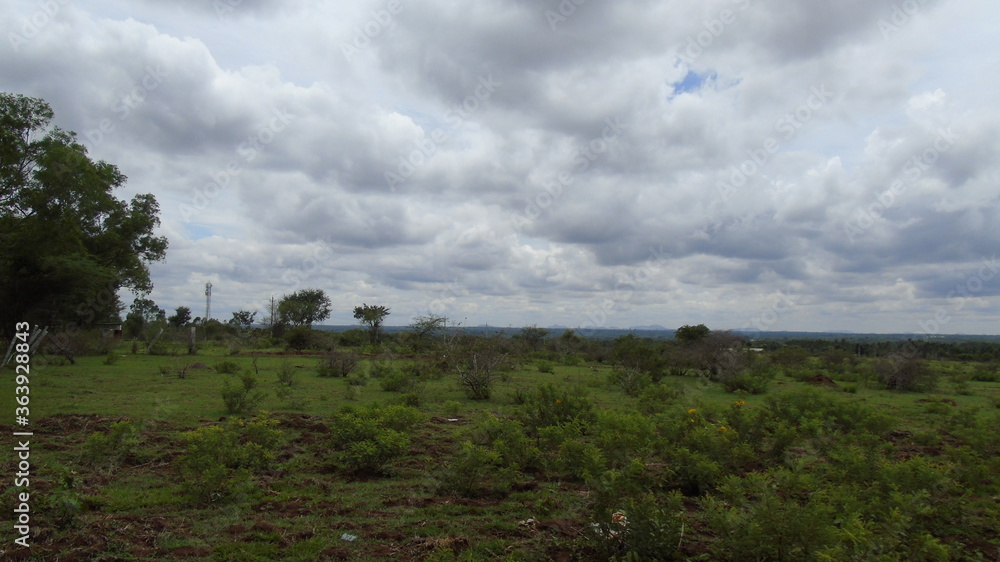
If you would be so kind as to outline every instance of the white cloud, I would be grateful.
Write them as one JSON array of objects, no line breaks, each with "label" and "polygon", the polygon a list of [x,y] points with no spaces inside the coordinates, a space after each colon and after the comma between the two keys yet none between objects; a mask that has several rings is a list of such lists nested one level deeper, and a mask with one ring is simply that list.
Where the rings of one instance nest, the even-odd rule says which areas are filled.
[{"label": "white cloud", "polygon": [[[1,5],[0,89],[42,97],[52,103],[60,126],[77,131],[94,156],[117,164],[130,178],[126,193],[153,192],[161,203],[164,233],[172,240],[166,263],[154,265],[155,298],[162,306],[201,306],[204,281],[214,282],[217,315],[305,286],[324,288],[338,305],[333,322],[353,323],[348,311],[361,301],[386,303],[398,324],[432,309],[472,323],[584,325],[603,315],[608,325],[707,323],[718,328],[743,327],[784,295],[793,303],[769,329],[920,331],[920,321],[947,304],[949,288],[999,245],[997,63],[988,56],[1000,46],[990,25],[999,8],[988,2],[925,1],[916,14],[896,14],[893,1],[780,4],[772,1],[718,0],[698,4],[673,0],[584,3],[562,19],[546,14],[560,2],[403,3],[390,15],[387,1],[352,4],[241,2],[220,13],[212,4],[79,0],[39,19],[39,4],[18,0]],[[953,315],[948,331],[996,332],[998,277]],[[681,94],[673,88],[691,71],[707,79]],[[387,182],[385,173],[404,170],[404,182]]]}]

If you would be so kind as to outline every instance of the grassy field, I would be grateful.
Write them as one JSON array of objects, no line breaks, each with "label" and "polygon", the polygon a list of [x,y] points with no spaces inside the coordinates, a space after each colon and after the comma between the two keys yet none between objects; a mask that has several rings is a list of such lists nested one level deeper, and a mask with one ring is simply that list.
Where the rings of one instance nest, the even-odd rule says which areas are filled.
[{"label": "grassy field", "polygon": [[[178,357],[131,354],[124,347],[108,356],[80,357],[75,365],[34,363],[31,376],[32,550],[13,549],[11,508],[0,514],[5,534],[2,558],[50,560],[398,560],[584,560],[623,557],[631,550],[635,559],[986,560],[998,558],[1000,383],[968,380],[962,362],[932,365],[944,375],[934,394],[894,392],[860,380],[852,373],[830,373],[837,386],[815,386],[779,372],[764,394],[729,393],[700,377],[669,376],[631,397],[609,382],[610,366],[603,364],[552,365],[549,373],[527,360],[498,382],[489,401],[470,401],[449,372],[409,382],[404,392],[387,392],[378,378],[358,386],[341,377],[317,377],[317,356],[267,352],[229,356],[220,348]],[[226,385],[238,389],[244,372],[254,373],[263,417],[229,415],[221,395]],[[352,449],[345,426],[377,419],[358,431],[393,453],[359,471],[349,455],[372,454]],[[234,450],[241,460],[220,468],[194,462],[214,449]],[[17,460],[6,446],[0,472],[13,476]],[[377,406],[412,404],[419,415],[406,422],[408,408],[377,410]],[[15,506],[15,487],[6,487],[3,506]],[[536,390],[540,384],[552,384],[549,394]],[[413,359],[396,358],[396,369]],[[357,368],[365,373],[372,357]]]}]

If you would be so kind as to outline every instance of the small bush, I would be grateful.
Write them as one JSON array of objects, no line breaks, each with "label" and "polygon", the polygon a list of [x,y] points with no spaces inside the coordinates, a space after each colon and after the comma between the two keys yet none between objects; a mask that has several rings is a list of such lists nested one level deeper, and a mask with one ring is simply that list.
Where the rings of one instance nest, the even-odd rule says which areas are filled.
[{"label": "small bush", "polygon": [[215,371],[222,374],[236,374],[241,371],[241,367],[237,362],[228,360],[217,363],[214,367]]},{"label": "small bush", "polygon": [[346,376],[346,381],[349,386],[363,386],[367,385],[368,381],[368,376],[364,373],[354,373]]},{"label": "small bush", "polygon": [[277,372],[277,383],[281,386],[288,387],[292,387],[296,385],[294,368],[289,362],[283,362],[280,366]]},{"label": "small bush", "polygon": [[549,374],[553,374],[555,365],[550,361],[541,360],[543,361],[538,361],[536,365],[539,372]]},{"label": "small bush", "polygon": [[463,410],[463,406],[461,402],[455,401],[453,400],[444,402],[441,407],[446,416],[453,418],[457,418]]},{"label": "small bush", "polygon": [[551,384],[544,384],[538,386],[534,395],[524,405],[518,415],[519,419],[524,422],[525,426],[536,432],[539,428],[572,421],[577,421],[585,425],[593,422],[596,417],[592,402],[580,393],[572,392],[565,388],[559,388]]},{"label": "small bush", "polygon": [[666,383],[662,382],[658,384],[647,386],[642,392],[639,397],[639,408],[643,413],[650,414],[658,413],[664,411],[670,404],[674,403],[685,394],[682,388],[669,386]]},{"label": "small bush", "polygon": [[115,365],[119,360],[119,356],[115,353],[113,351],[109,351],[106,355],[103,361],[104,365]]},{"label": "small bush", "polygon": [[638,396],[641,392],[653,382],[649,374],[634,368],[619,366],[614,369],[609,373],[608,378],[609,383],[622,389],[625,394],[634,397]]},{"label": "small bush", "polygon": [[241,382],[239,385],[234,385],[228,380],[225,381],[221,394],[228,414],[242,414],[247,413],[255,409],[262,400],[266,397],[265,393],[255,390],[258,384],[256,377],[252,374],[248,372],[240,376]]},{"label": "small bush", "polygon": [[112,468],[117,466],[134,453],[139,442],[138,429],[131,421],[119,421],[112,425],[107,433],[97,432],[91,434],[83,444],[83,461],[90,466]]},{"label": "small bush", "polygon": [[252,492],[255,488],[252,479],[253,471],[270,468],[273,464],[284,438],[282,433],[274,427],[277,423],[266,415],[245,423],[238,420],[231,420],[224,426],[215,425],[203,427],[181,434],[180,438],[187,451],[175,462],[184,481],[184,487],[188,494],[200,501],[221,501],[232,495],[239,495]]},{"label": "small bush", "polygon": [[283,336],[287,346],[290,349],[300,351],[313,347],[316,341],[316,338],[312,329],[306,326],[296,326],[290,330]]},{"label": "small bush", "polygon": [[879,361],[874,367],[880,381],[887,389],[911,392],[928,392],[933,390],[937,383],[937,373],[930,368],[925,361],[916,358],[903,356],[896,356]]},{"label": "small bush", "polygon": [[501,454],[488,447],[476,445],[466,440],[452,458],[450,464],[444,468],[438,480],[437,494],[456,494],[463,497],[476,497],[503,494],[509,491],[518,476],[517,469],[503,465]]},{"label": "small bush", "polygon": [[422,361],[417,361],[404,364],[401,368],[402,373],[415,380],[425,381],[430,380],[440,380],[444,373],[436,366],[428,362]]},{"label": "small bush", "polygon": [[766,391],[769,384],[773,378],[774,375],[748,372],[735,376],[729,377],[722,381],[723,388],[728,392],[744,391],[750,394],[762,394]]},{"label": "small bush", "polygon": [[321,358],[317,367],[317,373],[319,377],[348,377],[355,369],[359,361],[360,357],[356,352],[335,351],[326,354]]},{"label": "small bush", "polygon": [[413,381],[409,376],[397,369],[393,368],[379,376],[382,390],[390,392],[402,392],[409,389],[413,386]]},{"label": "small bush", "polygon": [[390,361],[374,361],[369,364],[368,373],[370,377],[378,379],[383,377],[390,376],[394,373],[398,372]]},{"label": "small bush", "polygon": [[337,453],[337,460],[346,472],[376,474],[384,472],[389,463],[406,452],[410,442],[407,434],[423,419],[423,415],[412,408],[401,406],[387,406],[379,408],[344,408],[334,416],[331,425],[332,443]]}]

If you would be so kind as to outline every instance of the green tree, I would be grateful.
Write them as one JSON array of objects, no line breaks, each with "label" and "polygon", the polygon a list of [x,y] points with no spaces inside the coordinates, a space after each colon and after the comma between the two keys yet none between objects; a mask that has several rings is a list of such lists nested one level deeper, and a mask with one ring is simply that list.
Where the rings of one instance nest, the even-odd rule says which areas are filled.
[{"label": "green tree", "polygon": [[433,313],[425,316],[418,316],[414,318],[409,326],[409,330],[419,339],[430,337],[436,333],[445,329],[447,322],[447,317],[437,315]]},{"label": "green tree", "polygon": [[381,305],[370,305],[365,304],[354,308],[354,317],[364,324],[368,326],[369,330],[370,340],[373,345],[378,343],[384,318],[389,315],[390,309]]},{"label": "green tree", "polygon": [[89,159],[86,148],[78,142],[75,133],[52,127],[53,111],[44,100],[0,92],[0,303],[0,324],[7,330],[16,320],[51,325],[75,324],[88,327],[99,321],[116,319],[122,307],[116,293],[125,287],[142,296],[153,290],[147,263],[164,259],[168,240],[153,233],[159,222],[159,207],[152,194],[135,195],[128,203],[118,199],[111,193],[127,181],[115,165]]},{"label": "green tree", "polygon": [[250,329],[255,319],[257,312],[252,312],[245,310],[240,310],[232,313],[233,317],[227,322],[239,332],[242,333]]},{"label": "green tree", "polygon": [[331,312],[331,301],[321,289],[303,289],[283,297],[278,304],[278,313],[282,323],[298,326],[311,327],[313,323],[320,322],[328,318]]},{"label": "green tree", "polygon": [[537,350],[543,339],[549,334],[549,329],[541,328],[536,325],[529,325],[521,328],[519,332],[514,337],[523,341],[527,344],[530,349]]},{"label": "green tree", "polygon": [[677,329],[675,333],[675,338],[681,342],[687,344],[694,343],[702,340],[708,336],[711,332],[703,323],[695,326],[685,325]]},{"label": "green tree", "polygon": [[167,321],[171,326],[179,328],[185,326],[191,322],[191,311],[189,307],[184,306],[180,306],[175,309],[175,314],[167,318]]},{"label": "green tree", "polygon": [[147,298],[137,297],[133,302],[123,325],[123,332],[126,337],[138,337],[142,336],[147,326],[155,322],[161,321],[165,321],[166,315],[165,310],[157,306],[153,300]]}]

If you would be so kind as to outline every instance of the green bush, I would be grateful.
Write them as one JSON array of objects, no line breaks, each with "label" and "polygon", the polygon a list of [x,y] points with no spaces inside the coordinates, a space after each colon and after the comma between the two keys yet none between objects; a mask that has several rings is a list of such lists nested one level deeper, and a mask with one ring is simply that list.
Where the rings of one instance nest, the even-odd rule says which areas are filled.
[{"label": "green bush", "polygon": [[516,470],[536,470],[540,468],[541,452],[535,441],[526,434],[524,426],[520,421],[508,419],[502,419],[491,415],[477,426],[473,432],[473,443],[488,447],[500,455],[499,459],[502,464]]},{"label": "green bush", "polygon": [[726,378],[722,382],[723,388],[728,392],[744,391],[750,394],[762,394],[766,391],[769,384],[773,378],[773,374],[750,373],[749,372]]},{"label": "green bush", "polygon": [[346,377],[346,381],[349,386],[363,386],[367,385],[368,381],[368,376],[364,373],[352,373]]},{"label": "green bush", "polygon": [[647,386],[642,392],[639,397],[639,409],[644,413],[649,414],[653,414],[661,412],[685,395],[683,388],[670,386],[663,382],[658,384]]},{"label": "green bush", "polygon": [[242,414],[250,412],[256,409],[259,403],[266,397],[265,393],[254,390],[258,384],[256,377],[252,374],[248,372],[241,375],[241,383],[238,385],[234,385],[228,380],[225,381],[221,392],[227,414]]},{"label": "green bush", "polygon": [[355,369],[360,359],[358,352],[333,351],[325,354],[319,361],[317,365],[317,375],[324,378],[335,377],[348,377]]},{"label": "green bush", "polygon": [[541,360],[536,363],[536,366],[539,372],[549,374],[553,374],[555,365],[552,361]]},{"label": "green bush", "polygon": [[595,538],[597,552],[605,559],[642,560],[663,560],[680,559],[677,549],[682,540],[684,508],[681,495],[675,492],[659,498],[647,493],[643,498],[629,498],[619,501],[620,508],[600,507],[595,514]]},{"label": "green bush", "polygon": [[530,430],[537,433],[539,428],[571,421],[578,421],[584,424],[592,423],[596,417],[592,402],[579,392],[572,392],[565,388],[560,388],[550,384],[542,384],[537,387],[534,396],[530,396],[527,401],[520,409],[518,417]]},{"label": "green bush", "polygon": [[732,476],[725,478],[720,487],[720,498],[710,497],[704,501],[706,519],[716,538],[713,544],[713,559],[722,560],[742,559],[751,560],[819,560],[818,553],[836,542],[835,518],[838,514],[834,507],[825,502],[823,494],[814,494],[817,484],[816,480],[779,469],[765,474],[751,473],[742,478]]},{"label": "green bush", "polygon": [[381,378],[392,375],[398,372],[390,361],[374,361],[369,364],[368,373],[371,378]]},{"label": "green bush", "polygon": [[284,339],[288,348],[294,350],[301,351],[314,346],[317,342],[317,338],[312,329],[307,326],[296,326],[284,334]]},{"label": "green bush", "polygon": [[277,378],[277,382],[280,386],[291,387],[296,385],[294,374],[295,374],[294,368],[289,362],[282,362],[278,369],[276,374]]},{"label": "green bush", "polygon": [[97,467],[115,468],[130,456],[135,454],[135,450],[139,442],[139,430],[131,421],[119,421],[112,425],[107,433],[97,432],[91,434],[83,444],[83,460],[86,464]]},{"label": "green bush", "polygon": [[406,406],[385,406],[361,409],[345,407],[333,417],[331,425],[331,440],[342,468],[348,472],[376,474],[382,473],[389,464],[408,450],[410,441],[407,434],[425,417],[414,409]]},{"label": "green bush", "polygon": [[385,372],[379,377],[382,390],[390,392],[402,392],[410,389],[414,386],[414,381],[408,375],[397,369],[393,368]]},{"label": "green bush", "polygon": [[441,471],[437,484],[437,494],[456,494],[463,497],[477,497],[489,495],[501,495],[508,492],[517,479],[517,469],[503,464],[502,454],[488,447],[476,445],[469,441],[462,443],[457,453],[451,457],[451,462]]},{"label": "green bush", "polygon": [[608,376],[608,383],[614,386],[620,387],[625,394],[634,397],[639,396],[640,393],[653,382],[649,374],[634,368],[620,366],[613,369]]},{"label": "green bush", "polygon": [[273,465],[284,438],[281,432],[275,428],[276,422],[265,414],[247,422],[232,419],[225,425],[204,426],[181,434],[180,439],[187,451],[175,462],[184,481],[185,490],[194,498],[201,501],[221,501],[233,496],[252,492],[255,488],[252,481],[254,471],[268,469]]},{"label": "green bush", "polygon": [[226,360],[215,364],[214,368],[217,373],[224,374],[236,374],[240,372],[242,367],[236,361]]}]

